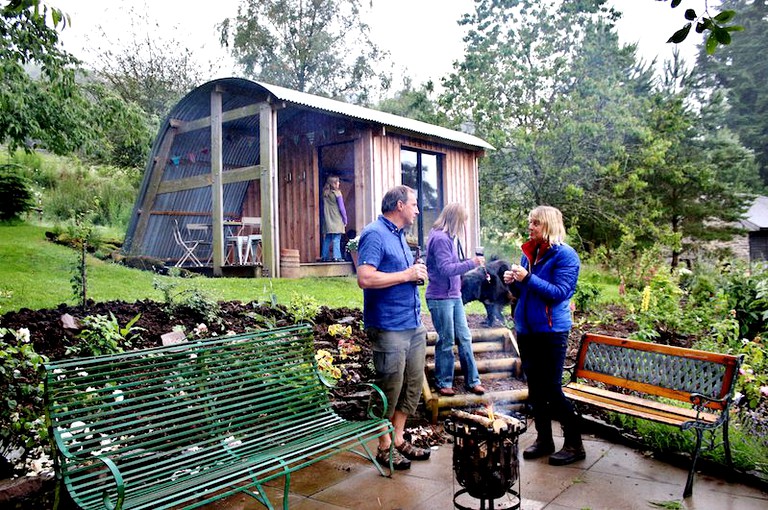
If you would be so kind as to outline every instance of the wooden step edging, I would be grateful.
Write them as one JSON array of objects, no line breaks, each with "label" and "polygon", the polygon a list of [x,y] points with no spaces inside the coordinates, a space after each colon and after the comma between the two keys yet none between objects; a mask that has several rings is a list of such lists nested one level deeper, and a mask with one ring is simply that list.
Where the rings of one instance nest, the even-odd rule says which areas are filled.
[{"label": "wooden step edging", "polygon": [[[522,371],[518,346],[514,334],[507,327],[495,328],[471,329],[473,353],[483,353],[501,355],[505,357],[476,360],[477,367],[484,379],[498,380],[521,377]],[[464,393],[451,396],[442,396],[430,387],[430,373],[434,373],[434,360],[425,364],[425,376],[422,388],[422,396],[432,423],[436,425],[439,415],[448,413],[454,408],[463,408],[504,402],[505,408],[522,409],[528,397],[528,388],[485,392],[484,396],[470,393]],[[427,333],[427,356],[433,358],[438,335],[433,330]],[[455,360],[454,369],[457,373],[461,372],[460,362]],[[454,354],[457,349],[454,345]]]},{"label": "wooden step edging", "polygon": [[425,379],[422,390],[425,405],[431,416],[431,422],[436,425],[441,409],[449,410],[453,408],[461,408],[465,407],[501,403],[511,403],[513,408],[522,408],[528,397],[528,388],[522,389],[506,390],[495,392],[488,392],[483,395],[467,394],[459,394],[452,396],[442,396],[437,393],[433,393]]}]

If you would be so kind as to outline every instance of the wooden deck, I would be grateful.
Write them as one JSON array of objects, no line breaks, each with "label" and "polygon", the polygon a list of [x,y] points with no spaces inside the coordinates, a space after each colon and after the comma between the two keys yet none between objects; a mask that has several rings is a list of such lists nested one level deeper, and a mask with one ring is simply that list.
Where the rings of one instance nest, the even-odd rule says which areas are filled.
[{"label": "wooden deck", "polygon": [[[334,277],[355,275],[355,271],[352,262],[327,262],[301,263],[299,266],[299,277]],[[257,278],[269,275],[264,275],[262,266],[246,265],[227,265],[222,267],[222,277]],[[185,265],[184,269],[206,276],[213,276],[212,266],[194,267],[186,267]]]}]

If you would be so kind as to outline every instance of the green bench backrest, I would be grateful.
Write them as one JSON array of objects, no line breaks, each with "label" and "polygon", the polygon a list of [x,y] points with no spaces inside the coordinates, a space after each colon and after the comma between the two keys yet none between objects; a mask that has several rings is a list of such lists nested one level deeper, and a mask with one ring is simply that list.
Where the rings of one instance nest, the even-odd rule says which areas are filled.
[{"label": "green bench backrest", "polygon": [[[290,429],[324,412],[333,420],[326,389],[317,376],[311,327],[302,325],[259,333],[217,338],[107,356],[64,360],[46,365],[47,413],[55,440],[77,454],[94,455],[106,449],[125,463],[142,463],[144,458],[152,457],[156,463],[160,454],[175,454],[221,442],[222,437],[237,441],[240,431],[256,432],[264,449],[273,446]],[[98,476],[97,467],[80,464],[70,466],[74,470],[82,470],[85,476]]]},{"label": "green bench backrest", "polygon": [[[578,357],[575,376],[599,381],[611,385],[626,387],[651,394],[689,402],[691,393],[698,393],[713,399],[722,399],[731,394],[741,360],[735,356],[593,334],[587,334],[583,337]],[[722,408],[723,404],[710,404],[712,408]]]}]

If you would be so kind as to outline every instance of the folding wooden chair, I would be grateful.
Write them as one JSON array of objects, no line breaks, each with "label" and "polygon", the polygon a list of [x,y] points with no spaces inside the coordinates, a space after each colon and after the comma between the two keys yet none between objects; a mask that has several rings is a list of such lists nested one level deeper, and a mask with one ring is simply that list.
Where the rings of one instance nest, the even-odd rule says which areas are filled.
[{"label": "folding wooden chair", "polygon": [[179,225],[178,220],[174,219],[174,232],[173,230],[174,242],[182,248],[184,252],[183,256],[179,259],[175,265],[177,267],[183,266],[188,260],[195,266],[200,267],[203,265],[194,252],[200,243],[200,241],[192,239],[185,240],[181,232]]},{"label": "folding wooden chair", "polygon": [[262,255],[261,244],[262,240],[261,227],[261,217],[242,217],[243,226],[241,230],[241,235],[247,236],[247,240],[245,246],[245,253],[243,259],[246,264],[258,265],[262,265]]}]

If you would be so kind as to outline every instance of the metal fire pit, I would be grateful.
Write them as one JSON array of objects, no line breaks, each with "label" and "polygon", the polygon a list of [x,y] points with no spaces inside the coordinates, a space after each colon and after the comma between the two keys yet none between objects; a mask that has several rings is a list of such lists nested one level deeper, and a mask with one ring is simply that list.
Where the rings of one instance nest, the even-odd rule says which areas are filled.
[{"label": "metal fire pit", "polygon": [[[445,430],[454,437],[453,462],[454,474],[459,485],[464,487],[454,494],[454,507],[460,510],[468,510],[519,509],[521,505],[518,448],[518,438],[526,429],[525,420],[507,415],[495,414],[472,414],[461,411],[453,411],[450,418],[445,422]],[[465,494],[479,501],[479,507],[466,506],[477,502],[468,499]],[[517,491],[512,489],[517,480]],[[505,499],[493,503],[501,498]]]}]

